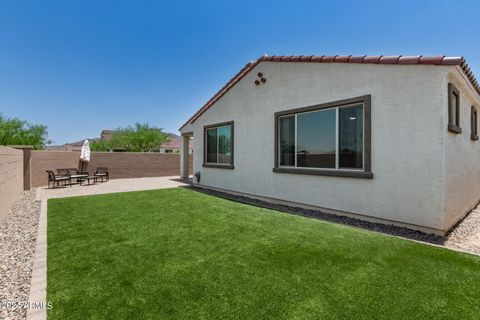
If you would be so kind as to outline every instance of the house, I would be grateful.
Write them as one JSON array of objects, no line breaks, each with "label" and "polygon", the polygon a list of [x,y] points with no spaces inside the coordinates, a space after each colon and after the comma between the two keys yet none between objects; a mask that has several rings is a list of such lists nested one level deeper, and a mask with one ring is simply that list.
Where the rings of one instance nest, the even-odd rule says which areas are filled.
[{"label": "house", "polygon": [[[170,140],[160,146],[159,152],[162,153],[174,153],[179,154],[180,152],[181,144],[181,140],[180,136],[175,135],[175,136],[176,137],[171,137]],[[193,154],[193,150],[190,143],[189,150],[189,154]],[[175,134],[168,134],[170,135],[174,135]]]},{"label": "house", "polygon": [[113,135],[113,134],[117,132],[116,130],[108,130],[104,129],[103,131],[102,129],[100,136],[100,140],[109,141],[110,141]]},{"label": "house", "polygon": [[[171,139],[167,142],[162,144],[159,149],[160,153],[180,153],[180,149],[181,143],[180,138],[175,138],[177,139]],[[191,147],[190,150],[188,151],[191,151]]]},{"label": "house", "polygon": [[387,56],[264,56],[247,65],[237,74],[180,128],[182,136],[181,168],[182,176],[187,176],[188,157],[184,157],[191,137],[195,137],[193,144],[194,156],[193,172],[199,172],[199,179],[194,181],[197,185],[281,203],[317,208],[325,212],[396,225],[443,235],[470,211],[480,199],[480,145],[477,128],[478,111],[480,107],[480,86],[462,57]]},{"label": "house", "polygon": [[[181,137],[173,133],[168,133],[169,137],[169,140],[161,145],[159,151],[161,153],[176,153],[176,154],[180,153],[181,143]],[[189,154],[193,153],[192,145],[189,145]]]}]

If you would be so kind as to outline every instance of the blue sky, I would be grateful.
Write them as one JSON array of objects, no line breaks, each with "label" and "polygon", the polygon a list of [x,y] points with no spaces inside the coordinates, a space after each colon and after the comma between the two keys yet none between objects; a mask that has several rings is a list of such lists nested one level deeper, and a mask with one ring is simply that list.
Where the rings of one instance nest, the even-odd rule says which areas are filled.
[{"label": "blue sky", "polygon": [[358,55],[362,54],[443,55],[464,55],[476,75],[480,77],[480,24],[478,20],[480,2],[472,1],[324,1],[114,1],[47,1],[0,0],[0,113],[8,117],[16,117],[48,126],[50,138],[57,144],[99,136],[101,130],[146,121],[174,133],[186,119],[202,105],[232,76],[249,61],[265,53],[271,55],[294,54]]}]

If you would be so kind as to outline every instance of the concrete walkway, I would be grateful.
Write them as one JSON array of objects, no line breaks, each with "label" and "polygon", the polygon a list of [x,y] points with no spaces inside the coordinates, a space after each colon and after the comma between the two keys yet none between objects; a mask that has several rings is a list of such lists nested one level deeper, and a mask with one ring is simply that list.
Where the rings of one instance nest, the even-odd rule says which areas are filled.
[{"label": "concrete walkway", "polygon": [[30,307],[27,312],[27,320],[46,320],[48,305],[46,299],[47,277],[47,199],[112,193],[147,190],[179,187],[188,185],[189,184],[175,176],[170,177],[137,178],[131,179],[115,179],[108,182],[82,186],[76,185],[70,187],[54,189],[49,189],[45,187],[37,188],[36,198],[41,201],[41,209],[39,221],[37,240],[29,297],[29,301],[36,303],[34,307]]}]

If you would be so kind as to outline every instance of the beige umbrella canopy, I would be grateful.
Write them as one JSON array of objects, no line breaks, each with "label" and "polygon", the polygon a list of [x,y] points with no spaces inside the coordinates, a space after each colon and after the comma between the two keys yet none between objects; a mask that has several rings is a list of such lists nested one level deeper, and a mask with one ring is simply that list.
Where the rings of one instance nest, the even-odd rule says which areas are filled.
[{"label": "beige umbrella canopy", "polygon": [[83,143],[81,150],[80,158],[81,162],[81,171],[84,171],[85,169],[85,164],[87,164],[90,160],[90,151],[89,142],[87,138]]}]

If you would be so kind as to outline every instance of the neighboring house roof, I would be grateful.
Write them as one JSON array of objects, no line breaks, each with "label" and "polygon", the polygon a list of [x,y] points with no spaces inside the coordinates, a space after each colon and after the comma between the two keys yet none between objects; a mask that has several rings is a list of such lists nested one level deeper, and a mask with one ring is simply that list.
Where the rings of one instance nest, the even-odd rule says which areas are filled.
[{"label": "neighboring house roof", "polygon": [[[178,136],[174,138],[172,138],[167,142],[161,145],[160,147],[163,148],[180,149],[181,147],[181,138]],[[189,146],[189,150],[192,150],[192,143],[190,143]]]},{"label": "neighboring house roof", "polygon": [[172,139],[167,142],[162,144],[161,147],[164,148],[180,148],[180,140],[179,138],[175,138],[173,139]]},{"label": "neighboring house roof", "polygon": [[191,117],[183,124],[179,131],[188,124],[193,123],[206,111],[213,105],[237,83],[260,63],[264,61],[275,62],[326,63],[347,63],[380,64],[411,65],[428,65],[451,66],[459,66],[467,77],[467,78],[480,96],[480,85],[463,57],[429,56],[381,56],[351,56],[324,56],[269,56],[265,55],[246,65],[232,78],[203,106]]},{"label": "neighboring house roof", "polygon": [[114,130],[102,130],[100,137],[101,140],[104,140],[109,141],[110,140],[112,135],[117,131]]}]

